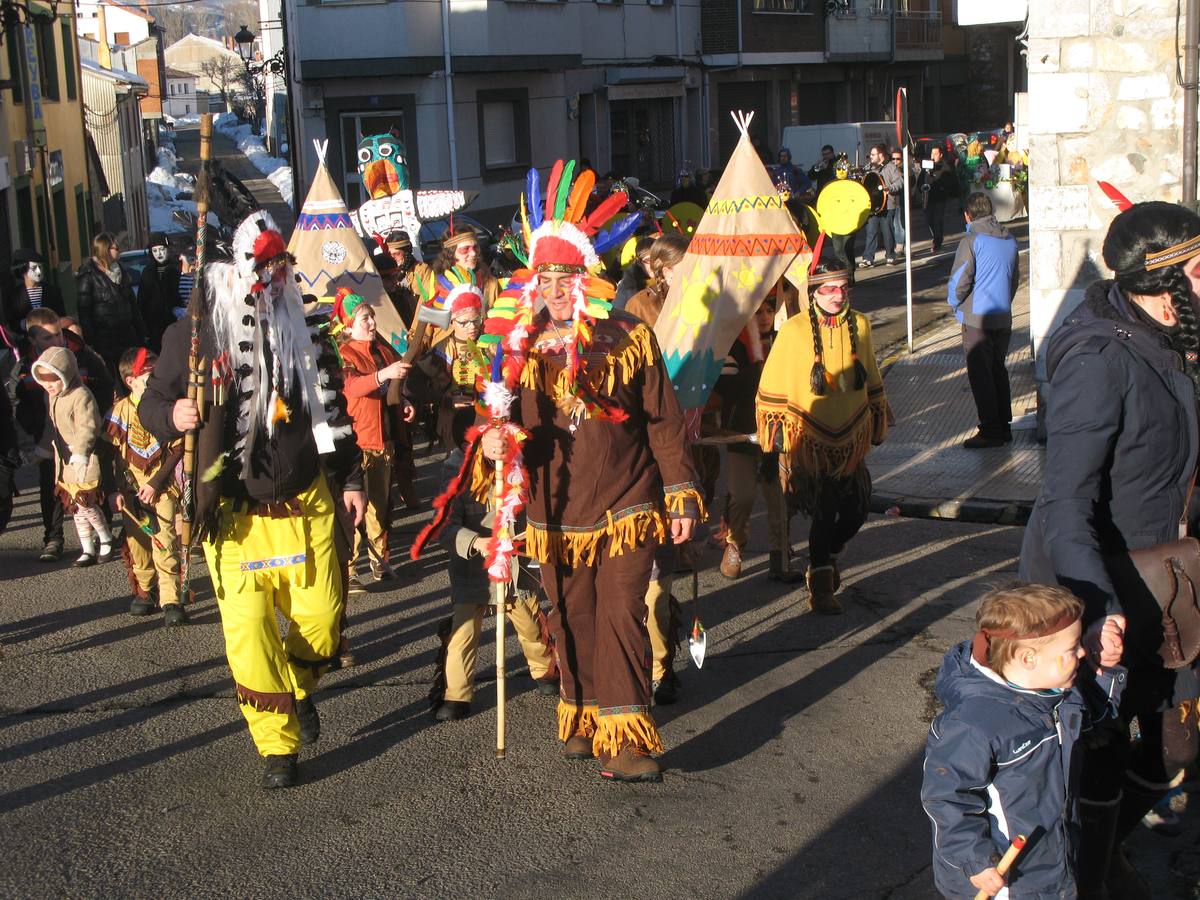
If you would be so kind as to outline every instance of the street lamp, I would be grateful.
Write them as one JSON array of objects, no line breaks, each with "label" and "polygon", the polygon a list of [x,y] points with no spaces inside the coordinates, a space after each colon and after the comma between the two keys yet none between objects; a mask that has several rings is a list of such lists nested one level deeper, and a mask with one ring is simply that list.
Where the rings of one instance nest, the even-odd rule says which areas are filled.
[{"label": "street lamp", "polygon": [[[265,116],[267,75],[283,78],[285,93],[288,98],[288,134],[289,158],[294,159],[294,143],[291,139],[292,121],[290,97],[291,97],[291,84],[287,61],[287,38],[286,27],[283,28],[283,47],[269,58],[254,62],[254,44],[257,37],[243,24],[233,38],[237,46],[239,55],[245,64],[248,84],[255,96],[255,122],[253,127],[254,133],[258,134],[258,124]],[[297,169],[293,164],[294,195],[298,196]],[[255,79],[262,77],[262,87],[260,91],[256,86]],[[260,96],[263,104],[263,112],[259,114],[258,103]]]},{"label": "street lamp", "polygon": [[255,36],[245,25],[241,25],[238,33],[234,36],[234,40],[237,45],[239,54],[248,68],[253,58],[254,51],[253,47]]}]

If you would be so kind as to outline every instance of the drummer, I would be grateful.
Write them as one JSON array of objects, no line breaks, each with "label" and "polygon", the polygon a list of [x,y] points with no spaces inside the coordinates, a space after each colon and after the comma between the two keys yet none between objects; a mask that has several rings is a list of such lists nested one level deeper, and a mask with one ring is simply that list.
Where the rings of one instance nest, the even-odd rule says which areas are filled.
[{"label": "drummer", "polygon": [[864,185],[871,195],[872,211],[865,225],[865,243],[861,265],[864,269],[874,267],[876,254],[881,238],[885,254],[885,263],[890,266],[896,265],[896,258],[894,236],[890,221],[886,217],[888,197],[883,174],[884,167],[889,163],[888,151],[885,145],[879,143],[870,149],[868,162],[864,176]]}]

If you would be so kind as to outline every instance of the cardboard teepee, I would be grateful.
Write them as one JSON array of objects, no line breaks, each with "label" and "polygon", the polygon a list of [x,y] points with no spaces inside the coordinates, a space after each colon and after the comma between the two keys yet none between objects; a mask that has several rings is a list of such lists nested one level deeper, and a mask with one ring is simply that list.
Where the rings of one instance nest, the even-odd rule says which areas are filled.
[{"label": "cardboard teepee", "polygon": [[806,268],[812,253],[751,143],[747,130],[753,114],[733,114],[742,134],[697,228],[654,328],[676,393],[683,410],[701,410],[718,377],[730,348],[770,290],[784,274],[804,293],[806,285]]},{"label": "cardboard teepee", "polygon": [[348,209],[326,166],[325,157],[328,142],[315,141],[318,158],[318,169],[304,202],[288,247],[297,260],[295,270],[301,278],[304,292],[313,294],[323,302],[330,302],[339,287],[347,287],[362,296],[374,310],[379,334],[401,353],[407,348],[408,331],[387,294],[380,276],[352,222]]}]

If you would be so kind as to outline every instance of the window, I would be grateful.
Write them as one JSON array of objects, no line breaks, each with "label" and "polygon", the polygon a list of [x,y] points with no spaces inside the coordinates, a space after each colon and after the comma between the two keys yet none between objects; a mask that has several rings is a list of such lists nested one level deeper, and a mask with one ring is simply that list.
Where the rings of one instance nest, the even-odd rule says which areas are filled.
[{"label": "window", "polygon": [[8,29],[5,41],[7,49],[8,67],[9,75],[13,83],[12,92],[13,103],[20,104],[24,101],[23,88],[25,77],[22,63],[23,49],[23,44],[21,40],[22,30],[20,26],[15,25]]},{"label": "window", "polygon": [[405,133],[404,116],[400,110],[362,113],[341,113],[342,158],[344,162],[343,183],[343,195],[349,209],[356,209],[366,198],[362,196],[361,183],[357,165],[357,146],[360,139],[364,136],[388,133],[393,127],[400,135],[399,141],[408,149]]},{"label": "window", "polygon": [[191,115],[192,113],[191,107],[190,104],[185,104],[185,115]]},{"label": "window", "polygon": [[60,100],[57,58],[53,25],[53,20],[48,21],[38,18],[35,24],[40,81],[43,100],[56,101]]},{"label": "window", "polygon": [[113,43],[120,46],[130,46],[130,37],[128,32],[116,32],[114,34]]},{"label": "window", "polygon": [[530,147],[528,93],[525,89],[511,90],[480,90],[477,95],[479,143],[481,173],[486,181],[513,177],[514,171],[530,166]]},{"label": "window", "polygon": [[76,39],[69,20],[60,21],[60,33],[63,50],[65,82],[68,99],[75,100],[77,95],[76,88],[74,46]]},{"label": "window", "polygon": [[810,0],[754,0],[754,11],[770,13],[810,13]]}]

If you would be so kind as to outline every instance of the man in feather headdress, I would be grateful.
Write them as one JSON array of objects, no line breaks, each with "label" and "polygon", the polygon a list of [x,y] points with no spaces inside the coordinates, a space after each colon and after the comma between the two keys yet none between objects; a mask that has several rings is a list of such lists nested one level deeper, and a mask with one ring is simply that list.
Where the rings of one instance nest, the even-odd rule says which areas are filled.
[{"label": "man in feather headdress", "polygon": [[[197,347],[207,407],[202,419],[196,402],[186,398],[192,323],[187,318],[169,327],[163,338],[163,353],[147,385],[139,409],[144,424],[160,440],[172,440],[197,427],[194,536],[201,541],[221,615],[226,650],[238,700],[258,750],[266,761],[263,788],[291,787],[296,781],[298,748],[319,738],[320,724],[312,698],[318,676],[330,668],[338,650],[345,586],[345,565],[335,549],[336,514],[340,505],[357,525],[365,510],[360,456],[342,400],[339,360],[328,340],[305,319],[302,296],[284,240],[269,215],[260,210],[239,225],[233,240],[234,262],[207,264],[203,274],[206,312]],[[280,639],[276,610],[290,622],[286,639]]]},{"label": "man in feather headdress", "polygon": [[525,241],[529,268],[516,273],[492,310],[485,337],[501,345],[507,382],[516,395],[512,416],[528,435],[517,449],[505,429],[485,420],[473,481],[477,496],[485,496],[492,482],[490,461],[506,461],[519,454],[528,473],[526,552],[542,564],[543,584],[552,604],[552,626],[562,674],[558,725],[568,759],[600,758],[603,777],[625,781],[660,781],[662,769],[650,755],[663,749],[650,709],[650,651],[644,599],[656,547],[663,541],[685,542],[703,514],[700,490],[686,444],[684,420],[652,331],[636,317],[610,310],[614,287],[591,274],[600,264],[598,254],[626,239],[637,223],[626,220],[606,232],[597,232],[627,202],[624,193],[612,194],[589,215],[584,213],[595,175],[585,171],[572,186],[573,162],[553,168],[542,205],[536,170],[530,173]]}]

